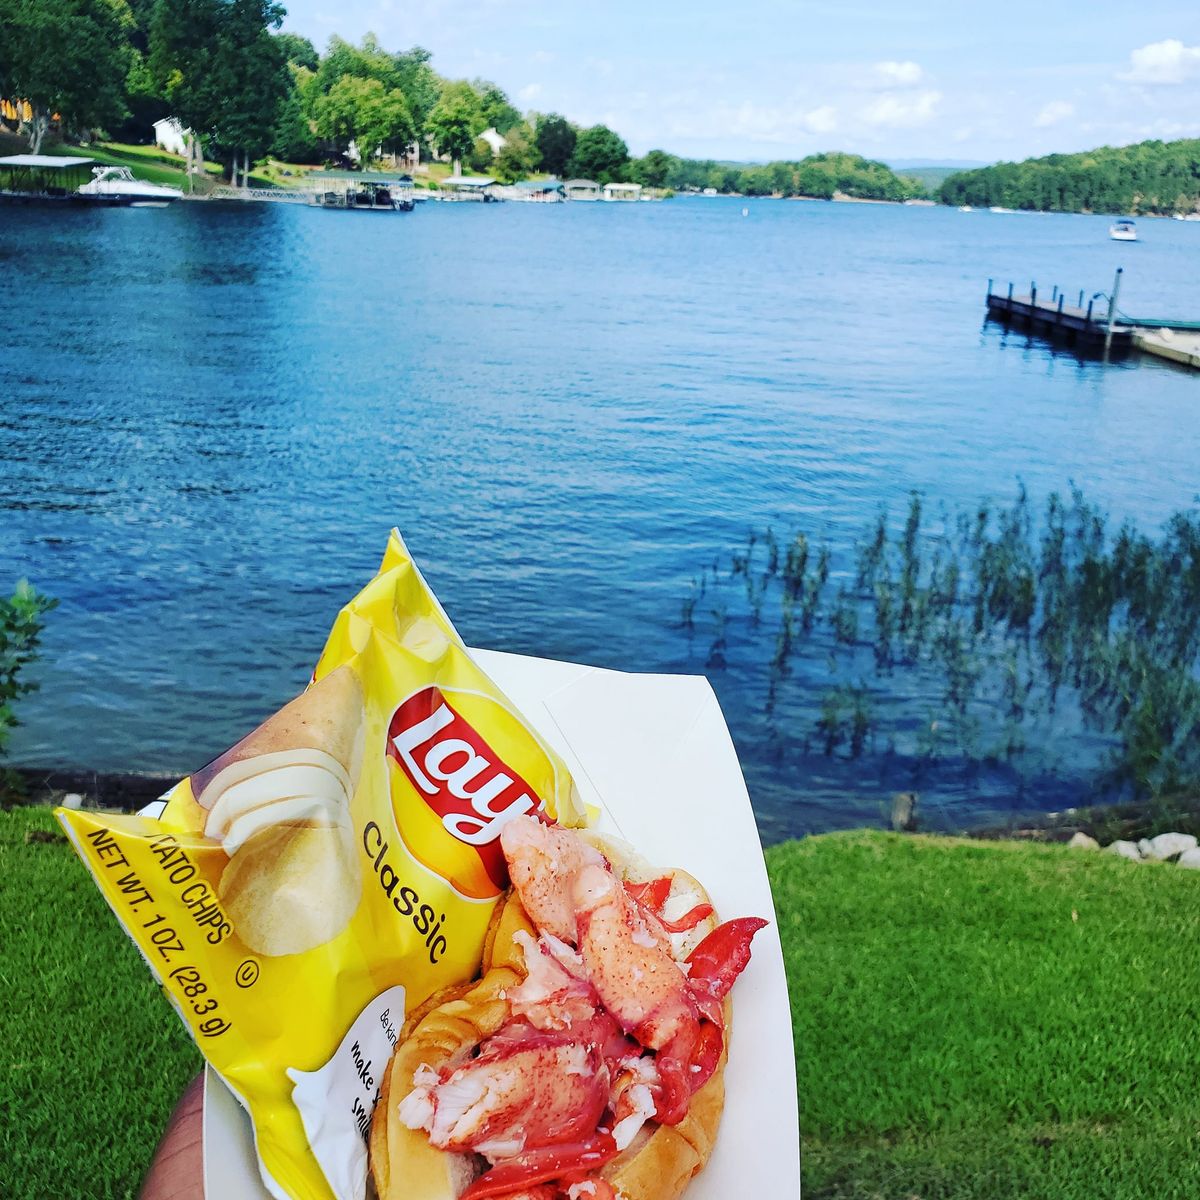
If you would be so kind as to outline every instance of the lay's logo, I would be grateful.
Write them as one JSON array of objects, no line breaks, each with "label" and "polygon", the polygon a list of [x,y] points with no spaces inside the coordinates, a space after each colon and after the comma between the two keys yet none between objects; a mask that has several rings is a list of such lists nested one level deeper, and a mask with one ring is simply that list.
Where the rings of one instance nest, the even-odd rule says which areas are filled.
[{"label": "lay's logo", "polygon": [[536,792],[514,768],[507,764],[436,686],[429,686],[406,699],[393,714],[387,735],[387,755],[396,763],[416,791],[455,839],[475,849],[490,880],[499,891],[508,886],[507,869],[498,839],[503,825],[515,816],[530,813],[548,822]]}]

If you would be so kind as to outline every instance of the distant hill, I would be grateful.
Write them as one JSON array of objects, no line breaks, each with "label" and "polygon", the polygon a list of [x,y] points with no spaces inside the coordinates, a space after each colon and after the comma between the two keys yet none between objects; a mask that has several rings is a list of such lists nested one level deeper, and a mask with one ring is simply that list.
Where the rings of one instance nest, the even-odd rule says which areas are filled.
[{"label": "distant hill", "polygon": [[902,159],[900,160],[888,160],[887,164],[893,171],[907,173],[914,169],[935,168],[946,168],[958,170],[981,168],[991,164],[986,160],[930,159]]},{"label": "distant hill", "polygon": [[907,166],[890,164],[892,169],[897,175],[917,181],[932,194],[936,193],[941,184],[949,177],[964,169],[961,165],[939,164],[930,164]]},{"label": "distant hill", "polygon": [[898,177],[886,164],[843,152],[827,152],[792,161],[781,160],[763,164],[720,163],[715,161],[669,158],[666,169],[665,185],[676,190],[714,190],[719,193],[759,196],[800,196],[825,199],[842,198],[900,201],[925,196],[926,188],[922,183]]},{"label": "distant hill", "polygon": [[954,173],[943,181],[937,191],[938,200],[948,205],[994,206],[1041,211],[1169,214],[1200,211],[1200,138],[1166,142],[1153,140],[1122,147],[1103,147],[1077,154],[1059,154]]}]

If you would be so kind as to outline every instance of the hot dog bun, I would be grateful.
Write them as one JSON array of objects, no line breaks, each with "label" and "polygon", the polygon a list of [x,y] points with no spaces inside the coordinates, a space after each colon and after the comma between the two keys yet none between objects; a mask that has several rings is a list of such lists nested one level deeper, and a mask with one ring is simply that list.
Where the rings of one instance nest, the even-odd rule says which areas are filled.
[{"label": "hot dog bun", "polygon": [[[536,930],[514,889],[498,905],[487,934],[480,982],[437,994],[410,1015],[385,1075],[370,1134],[370,1165],[379,1200],[456,1200],[488,1163],[477,1154],[445,1152],[432,1146],[425,1131],[407,1128],[398,1117],[398,1106],[414,1088],[414,1075],[422,1065],[437,1068],[457,1058],[466,1060],[477,1043],[499,1030],[512,1015],[506,993],[527,977],[523,950],[513,936],[521,930],[536,937]],[[718,1066],[706,1083],[692,1096],[686,1117],[674,1127],[648,1121],[624,1150],[597,1173],[625,1200],[676,1200],[710,1158],[724,1104],[723,1075],[727,1052],[723,1051]],[[579,835],[606,857],[618,878],[635,884],[670,876],[670,897],[663,912],[684,912],[709,900],[703,887],[687,872],[654,868],[623,842],[585,831]],[[672,935],[675,956],[680,962],[717,924],[715,912],[688,933]],[[727,999],[724,1006],[726,1048],[732,1011]]]}]

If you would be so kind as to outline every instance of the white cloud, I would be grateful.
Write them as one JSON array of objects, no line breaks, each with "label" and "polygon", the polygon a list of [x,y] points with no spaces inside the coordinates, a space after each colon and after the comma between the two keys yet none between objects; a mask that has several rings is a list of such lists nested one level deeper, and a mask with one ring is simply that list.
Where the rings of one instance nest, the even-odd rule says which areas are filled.
[{"label": "white cloud", "polygon": [[545,64],[555,61],[555,54],[542,50],[537,50],[532,53],[531,58],[532,63]]},{"label": "white cloud", "polygon": [[531,83],[518,90],[517,95],[518,99],[526,103],[531,103],[539,97],[543,91],[543,86],[539,83]]},{"label": "white cloud", "polygon": [[882,95],[866,107],[861,114],[861,118],[868,126],[895,128],[910,128],[926,124],[933,119],[941,99],[941,93],[935,90],[926,90],[917,93],[905,94],[886,93]]},{"label": "white cloud", "polygon": [[1076,107],[1070,102],[1058,100],[1047,103],[1036,116],[1033,123],[1035,127],[1044,128],[1052,126],[1074,115]]},{"label": "white cloud", "polygon": [[875,86],[887,89],[916,87],[924,80],[924,73],[920,65],[912,61],[882,61],[875,64],[873,68]]},{"label": "white cloud", "polygon": [[1179,39],[1167,39],[1133,50],[1130,57],[1130,70],[1118,76],[1128,82],[1167,85],[1180,84],[1200,71],[1200,46],[1187,47]]},{"label": "white cloud", "polygon": [[801,103],[770,105],[746,101],[739,104],[719,103],[707,107],[700,97],[691,91],[664,97],[656,103],[648,96],[636,117],[628,111],[622,116],[622,124],[615,126],[641,140],[656,144],[670,138],[694,140],[717,138],[749,148],[757,145],[800,146],[807,144],[811,135],[827,135],[839,128],[838,112],[833,105],[825,104],[810,108]]},{"label": "white cloud", "polygon": [[837,112],[831,105],[823,105],[803,115],[802,124],[808,132],[816,134],[831,133],[837,129]]}]

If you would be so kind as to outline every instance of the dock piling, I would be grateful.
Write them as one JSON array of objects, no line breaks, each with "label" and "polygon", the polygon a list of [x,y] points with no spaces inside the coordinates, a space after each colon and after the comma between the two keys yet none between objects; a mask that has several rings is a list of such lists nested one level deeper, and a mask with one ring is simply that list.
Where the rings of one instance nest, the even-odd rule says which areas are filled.
[{"label": "dock piling", "polygon": [[1104,346],[1104,352],[1107,357],[1111,347],[1113,336],[1113,330],[1117,309],[1117,305],[1123,268],[1118,267],[1114,279],[1113,288],[1110,296],[1106,332]]}]

